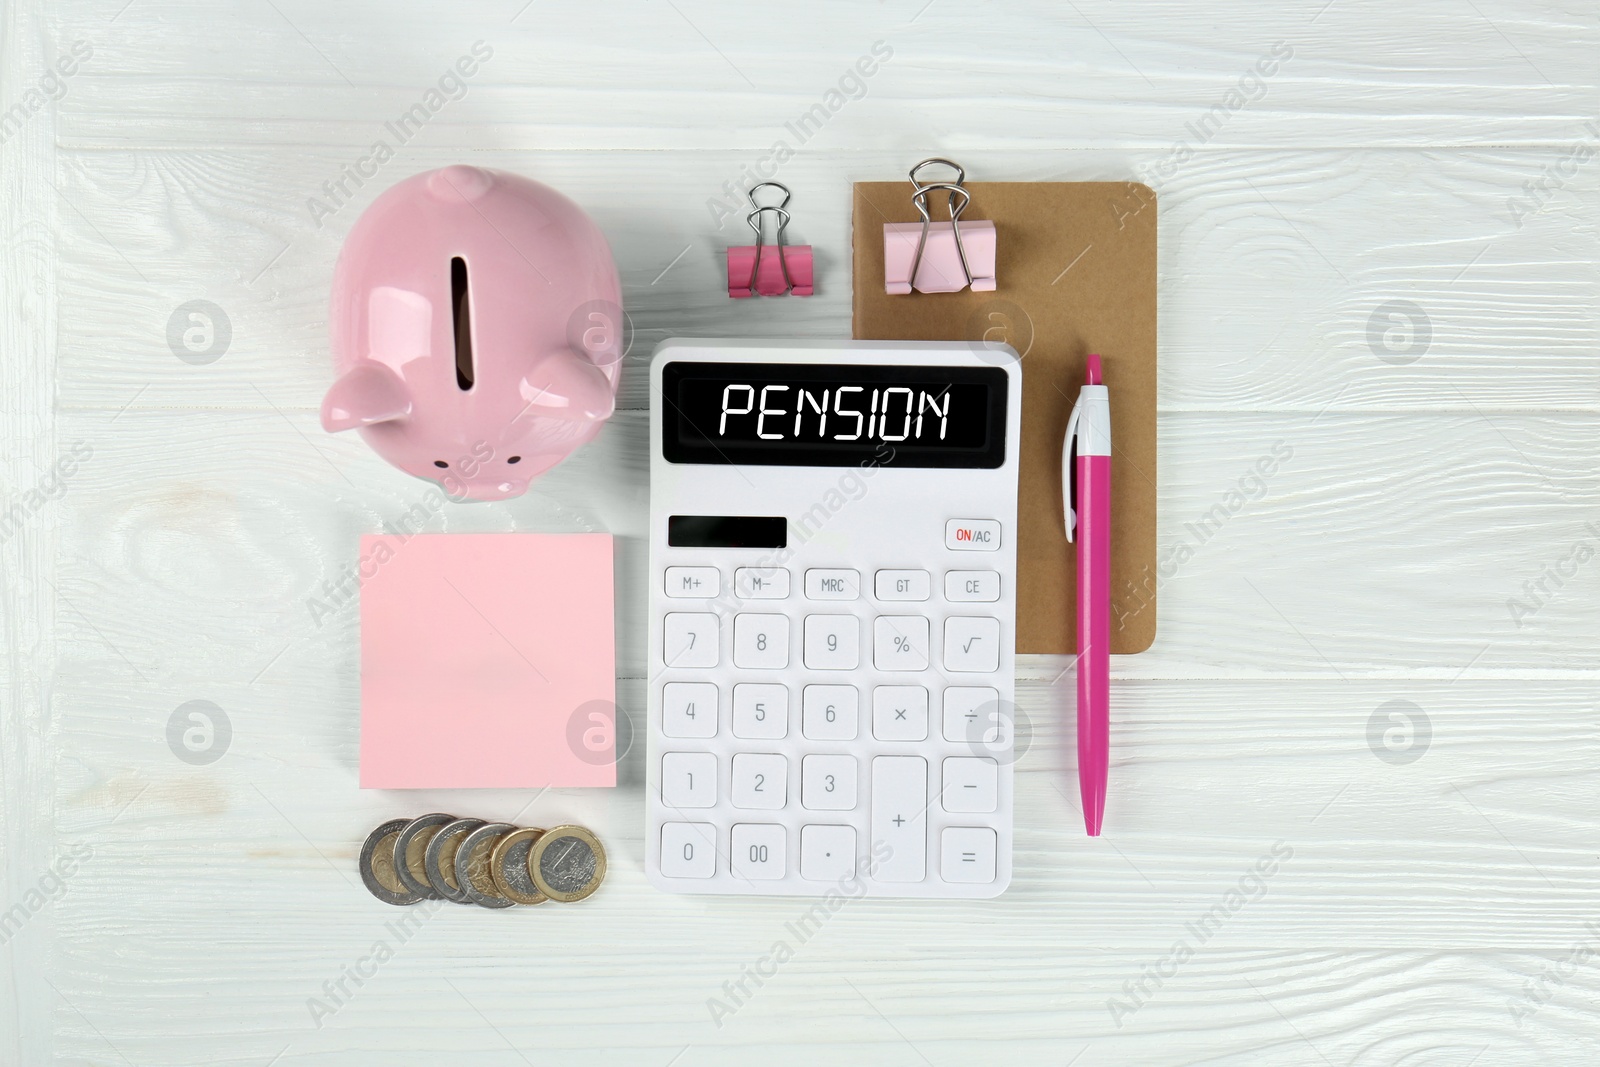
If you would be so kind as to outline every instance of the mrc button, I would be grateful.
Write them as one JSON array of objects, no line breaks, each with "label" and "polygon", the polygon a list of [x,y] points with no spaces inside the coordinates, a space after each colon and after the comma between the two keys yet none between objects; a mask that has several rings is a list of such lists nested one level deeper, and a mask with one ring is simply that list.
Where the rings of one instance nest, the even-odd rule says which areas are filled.
[{"label": "mrc button", "polygon": [[1001,529],[999,521],[976,519],[952,519],[947,522],[945,540],[947,549],[969,551],[997,551],[1001,544]]}]

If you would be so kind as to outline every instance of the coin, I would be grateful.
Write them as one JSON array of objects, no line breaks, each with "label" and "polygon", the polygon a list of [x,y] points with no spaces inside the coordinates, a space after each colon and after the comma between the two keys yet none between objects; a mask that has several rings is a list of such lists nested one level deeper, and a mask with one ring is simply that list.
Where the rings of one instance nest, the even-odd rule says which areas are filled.
[{"label": "coin", "polygon": [[533,881],[528,864],[528,856],[533,846],[545,831],[539,828],[522,828],[501,837],[492,850],[489,869],[494,884],[502,896],[518,904],[535,905],[545,902],[548,898]]},{"label": "coin", "polygon": [[392,905],[411,905],[423,898],[401,882],[394,868],[394,843],[410,819],[395,819],[381,824],[370,833],[363,845],[359,860],[359,871],[364,884],[377,899]]},{"label": "coin", "polygon": [[434,813],[411,820],[401,831],[395,843],[394,866],[400,882],[408,889],[421,895],[422,899],[442,899],[442,895],[427,881],[425,862],[427,845],[440,827],[456,819],[452,814]]},{"label": "coin", "polygon": [[553,900],[564,903],[578,901],[593,893],[603,879],[606,871],[605,851],[598,839],[589,831],[581,827],[568,825],[548,829],[534,845],[527,860],[531,877],[540,890]]},{"label": "coin", "polygon": [[504,908],[513,906],[513,902],[499,894],[490,872],[490,861],[494,845],[504,836],[516,830],[512,824],[499,822],[480,825],[462,840],[455,858],[455,879],[471,902],[487,908]]},{"label": "coin", "polygon": [[458,885],[455,874],[455,861],[460,844],[466,835],[484,825],[483,820],[467,818],[448,823],[438,828],[425,850],[425,870],[429,884],[445,899],[461,904],[472,904],[472,900]]}]

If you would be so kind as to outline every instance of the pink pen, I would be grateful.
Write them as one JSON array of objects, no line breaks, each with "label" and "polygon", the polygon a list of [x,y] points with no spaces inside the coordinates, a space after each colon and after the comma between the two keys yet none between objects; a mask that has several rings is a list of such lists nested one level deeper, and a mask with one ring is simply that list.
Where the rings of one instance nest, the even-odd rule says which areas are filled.
[{"label": "pink pen", "polygon": [[1063,450],[1062,475],[1067,540],[1077,545],[1077,714],[1078,770],[1086,833],[1092,837],[1100,834],[1107,787],[1109,734],[1109,665],[1111,566],[1111,429],[1108,391],[1102,380],[1100,356],[1089,354],[1085,383],[1071,412]]}]

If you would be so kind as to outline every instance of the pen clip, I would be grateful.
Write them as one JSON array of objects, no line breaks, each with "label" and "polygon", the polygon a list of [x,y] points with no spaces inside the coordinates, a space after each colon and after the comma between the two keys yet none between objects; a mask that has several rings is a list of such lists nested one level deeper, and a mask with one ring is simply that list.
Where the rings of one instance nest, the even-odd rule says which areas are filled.
[{"label": "pen clip", "polygon": [[1082,400],[1081,395],[1071,411],[1062,449],[1062,476],[1064,521],[1067,543],[1073,543],[1076,539],[1076,509],[1077,483],[1076,462],[1080,419],[1082,410]]}]

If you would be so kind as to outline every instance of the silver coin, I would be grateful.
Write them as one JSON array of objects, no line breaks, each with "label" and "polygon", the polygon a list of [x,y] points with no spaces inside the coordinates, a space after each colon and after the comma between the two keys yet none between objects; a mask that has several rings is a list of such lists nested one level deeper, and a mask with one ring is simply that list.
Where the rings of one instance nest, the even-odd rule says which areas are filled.
[{"label": "silver coin", "polygon": [[402,829],[395,843],[394,863],[396,875],[405,887],[427,899],[442,899],[442,895],[427,881],[426,866],[426,849],[432,838],[440,827],[456,820],[454,815],[433,813],[412,820]]},{"label": "silver coin", "polygon": [[455,859],[455,880],[471,902],[482,907],[500,909],[514,906],[512,901],[500,895],[494,884],[490,867],[493,847],[501,837],[517,829],[512,824],[496,822],[481,825],[462,840]]},{"label": "silver coin", "polygon": [[483,820],[467,818],[448,823],[438,828],[428,845],[425,855],[425,871],[430,884],[444,899],[460,904],[469,905],[474,902],[457,884],[455,872],[455,862],[458,849],[466,836],[485,824]]},{"label": "silver coin", "polygon": [[406,887],[399,879],[394,867],[394,843],[410,819],[395,819],[382,824],[372,831],[364,843],[359,857],[359,871],[363,882],[374,897],[390,905],[408,905],[417,903],[423,896]]},{"label": "silver coin", "polygon": [[551,899],[563,903],[575,902],[592,894],[604,878],[606,871],[606,853],[596,835],[581,827],[568,825],[551,828],[536,842],[529,855],[528,863],[534,883]]}]

